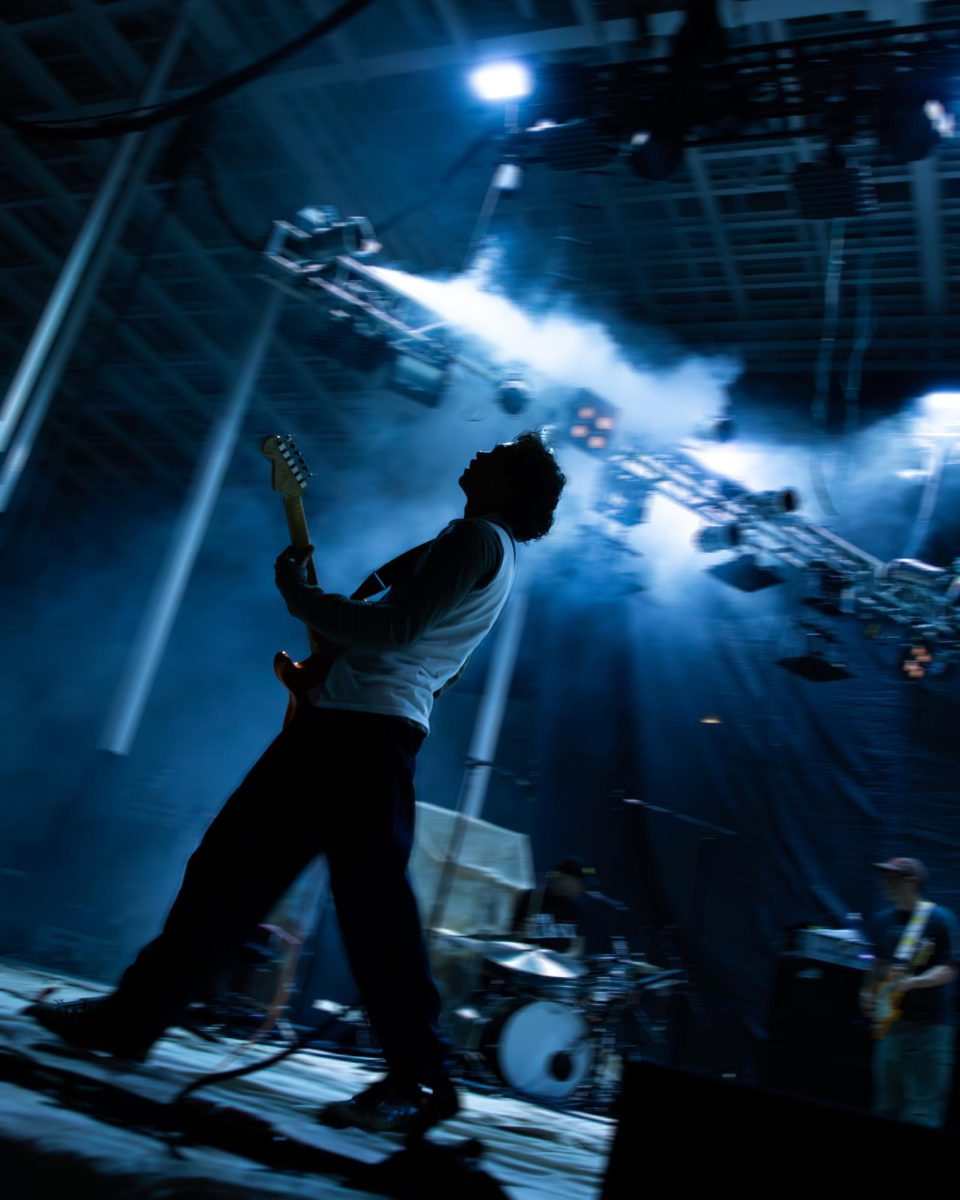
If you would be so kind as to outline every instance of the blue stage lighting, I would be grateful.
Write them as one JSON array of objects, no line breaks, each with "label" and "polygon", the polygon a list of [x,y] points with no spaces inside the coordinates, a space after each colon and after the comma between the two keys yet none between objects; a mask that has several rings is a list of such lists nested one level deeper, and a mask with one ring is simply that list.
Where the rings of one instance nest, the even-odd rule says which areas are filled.
[{"label": "blue stage lighting", "polygon": [[529,70],[523,63],[512,61],[487,63],[474,69],[470,76],[471,86],[481,99],[491,101],[520,99],[530,94],[532,90],[532,80]]},{"label": "blue stage lighting", "polygon": [[914,432],[920,437],[941,438],[960,438],[960,392],[932,392],[922,397],[917,404],[918,416]]}]

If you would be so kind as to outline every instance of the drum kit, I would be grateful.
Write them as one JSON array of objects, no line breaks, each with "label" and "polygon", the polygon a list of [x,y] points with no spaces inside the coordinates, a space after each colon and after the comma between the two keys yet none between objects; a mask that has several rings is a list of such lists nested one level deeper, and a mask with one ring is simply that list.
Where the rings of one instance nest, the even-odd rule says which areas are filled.
[{"label": "drum kit", "polygon": [[670,1028],[677,1005],[686,997],[687,979],[683,970],[660,968],[629,952],[626,942],[616,938],[613,953],[577,958],[553,947],[571,944],[575,928],[541,921],[524,927],[525,942],[462,934],[448,929],[433,930],[435,948],[472,965],[468,993],[447,1001],[447,1025],[467,1071],[479,1082],[507,1087],[528,1098],[551,1104],[607,1111],[616,1095],[623,1059],[630,1054],[663,1060],[669,1057]]}]

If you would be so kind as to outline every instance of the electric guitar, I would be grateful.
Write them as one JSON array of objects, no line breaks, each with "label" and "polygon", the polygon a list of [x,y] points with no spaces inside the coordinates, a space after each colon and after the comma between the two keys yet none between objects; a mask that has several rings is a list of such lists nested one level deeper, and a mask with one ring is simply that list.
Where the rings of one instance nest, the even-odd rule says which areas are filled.
[{"label": "electric guitar", "polygon": [[[302,549],[311,544],[302,499],[310,473],[302,456],[291,435],[271,435],[263,440],[260,450],[272,463],[272,489],[282,495],[290,540],[295,549]],[[288,692],[288,704],[283,724],[285,728],[292,722],[300,704],[309,703],[307,692],[322,683],[339,651],[337,646],[312,630],[307,629],[311,654],[302,661],[295,661],[284,651],[277,652],[273,661],[275,674]],[[306,582],[316,586],[317,580],[314,562],[311,556],[305,564]]]},{"label": "electric guitar", "polygon": [[888,966],[883,977],[874,985],[874,1004],[871,1023],[873,1036],[877,1041],[885,1038],[902,1015],[903,992],[901,986],[903,979],[921,972],[926,965],[934,949],[933,941],[923,941],[917,948],[916,952],[907,963],[895,963]]},{"label": "electric guitar", "polygon": [[[311,544],[302,499],[310,473],[292,435],[270,435],[262,441],[260,450],[272,463],[272,489],[283,496],[289,537],[294,548],[302,549]],[[340,646],[307,628],[311,654],[302,661],[295,661],[283,650],[274,655],[274,672],[288,692],[288,704],[284,720],[284,729],[292,722],[300,704],[310,704],[308,693],[323,682],[340,651]],[[349,599],[357,601],[368,601],[383,593],[414,570],[433,540],[420,544],[398,556],[368,576]],[[312,556],[305,563],[306,581],[313,586],[318,583]]]}]

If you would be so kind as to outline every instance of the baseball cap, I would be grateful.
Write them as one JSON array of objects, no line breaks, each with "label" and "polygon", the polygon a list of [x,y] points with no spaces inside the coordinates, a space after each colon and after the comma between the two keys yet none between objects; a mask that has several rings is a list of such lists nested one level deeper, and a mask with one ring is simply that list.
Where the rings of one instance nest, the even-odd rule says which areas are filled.
[{"label": "baseball cap", "polygon": [[882,871],[900,875],[915,880],[920,883],[925,883],[928,877],[927,869],[921,861],[915,858],[905,857],[895,857],[883,862],[873,864],[876,868]]}]

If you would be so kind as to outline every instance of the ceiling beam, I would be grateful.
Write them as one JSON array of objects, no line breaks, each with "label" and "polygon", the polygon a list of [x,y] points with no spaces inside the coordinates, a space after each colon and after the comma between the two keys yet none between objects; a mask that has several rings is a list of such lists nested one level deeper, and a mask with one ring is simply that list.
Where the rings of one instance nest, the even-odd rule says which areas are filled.
[{"label": "ceiling beam", "polygon": [[[550,29],[521,32],[513,35],[478,39],[473,43],[473,56],[479,59],[505,57],[546,55],[591,48],[594,43],[583,25],[578,24]],[[455,43],[450,45],[425,47],[387,54],[365,57],[364,66],[369,79],[439,70],[463,64],[463,50]],[[309,68],[296,68],[270,75],[252,85],[255,89],[277,93],[322,87],[350,82],[349,69],[343,64]],[[631,18],[600,21],[598,29],[605,45],[635,40],[635,26]]]},{"label": "ceiling beam", "polygon": [[932,315],[940,315],[946,310],[947,286],[943,237],[943,215],[936,158],[930,156],[911,165],[911,189],[913,197],[918,254],[921,267],[926,311]]},{"label": "ceiling beam", "polygon": [[684,158],[706,217],[710,233],[717,251],[727,287],[734,301],[739,317],[746,318],[748,314],[745,295],[716,198],[712,193],[706,168],[696,148],[688,148]]},{"label": "ceiling beam", "polygon": [[439,16],[447,35],[458,50],[463,60],[472,57],[475,53],[474,41],[467,24],[455,0],[430,0],[431,5]]}]

